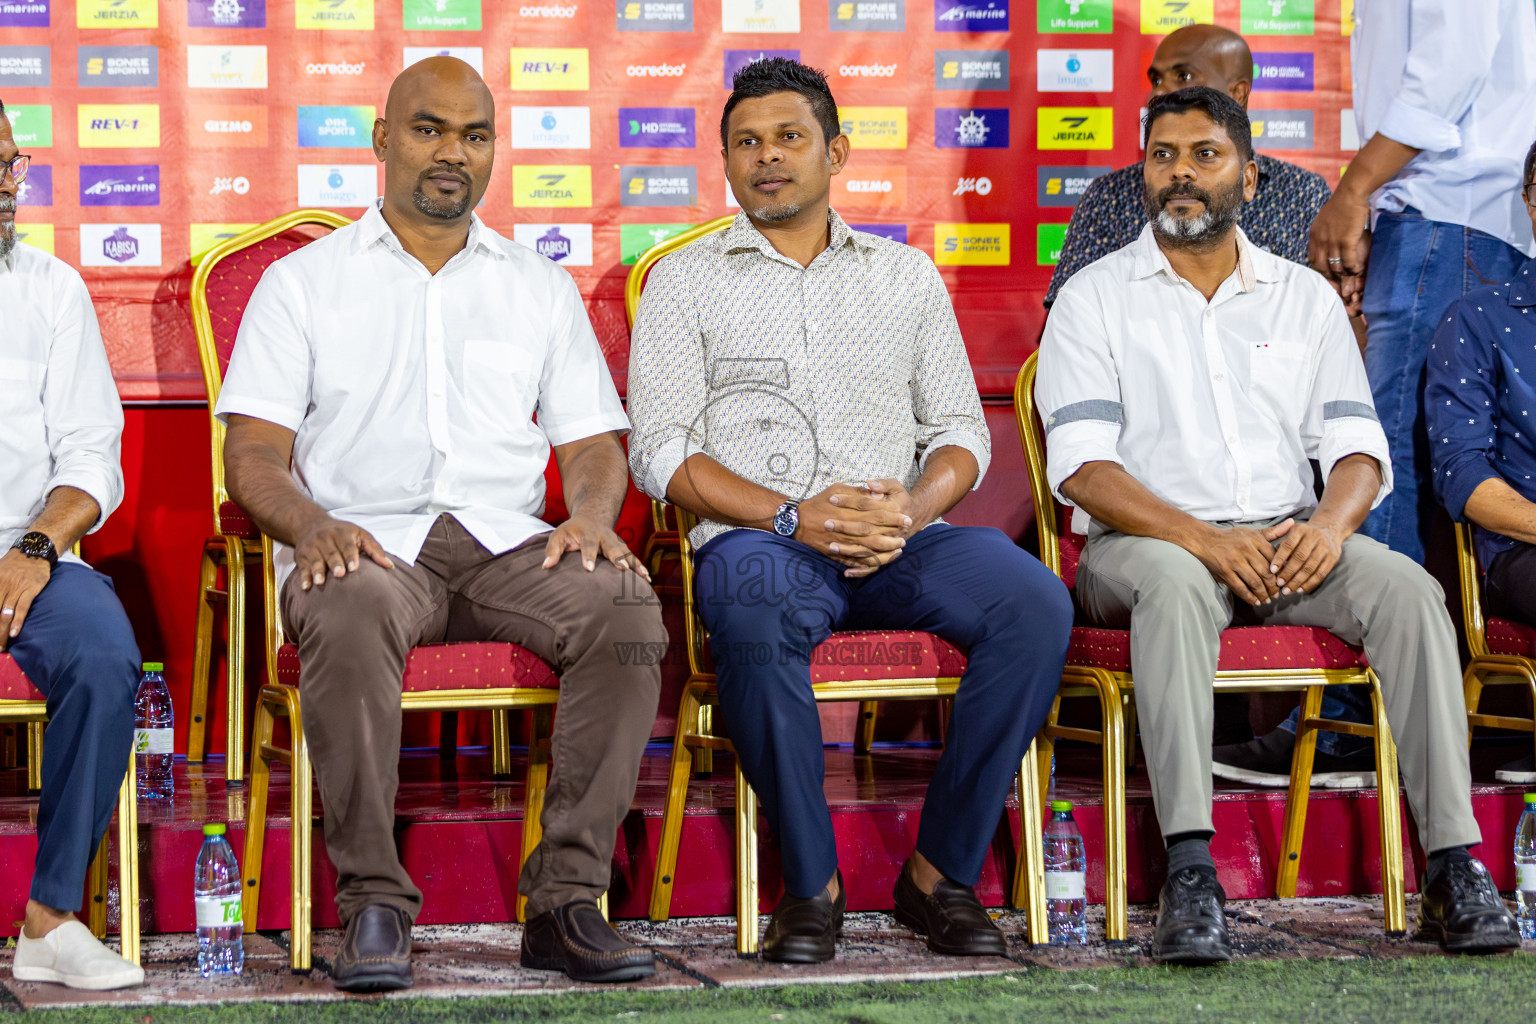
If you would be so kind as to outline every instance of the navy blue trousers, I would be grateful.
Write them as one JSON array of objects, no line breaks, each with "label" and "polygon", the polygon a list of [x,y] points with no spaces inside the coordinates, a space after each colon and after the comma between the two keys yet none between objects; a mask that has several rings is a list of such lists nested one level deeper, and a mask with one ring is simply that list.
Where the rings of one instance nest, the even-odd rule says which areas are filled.
[{"label": "navy blue trousers", "polygon": [[1060,681],[1074,615],[1068,592],[1055,575],[996,529],[934,524],[909,539],[902,555],[872,576],[849,580],[838,563],[793,540],[750,529],[733,530],[710,541],[697,554],[696,595],[716,662],[721,712],[745,774],[761,800],[768,823],[781,848],[786,891],[807,899],[822,891],[837,868],[835,840],[825,795],[822,738],[809,672],[811,651],[836,630],[904,629],[930,631],[967,651],[969,660],[954,702],[946,744],[927,791],[916,848],[946,877],[966,885],[976,884],[1020,760],[1049,712]]},{"label": "navy blue trousers", "polygon": [[8,648],[22,670],[46,696],[49,719],[45,732],[36,864],[30,895],[38,902],[60,910],[79,910],[89,863],[110,822],[131,752],[134,729],[134,701],[140,667],[139,653],[129,621],[108,577],[78,563],[60,563],[33,603],[18,635]]}]

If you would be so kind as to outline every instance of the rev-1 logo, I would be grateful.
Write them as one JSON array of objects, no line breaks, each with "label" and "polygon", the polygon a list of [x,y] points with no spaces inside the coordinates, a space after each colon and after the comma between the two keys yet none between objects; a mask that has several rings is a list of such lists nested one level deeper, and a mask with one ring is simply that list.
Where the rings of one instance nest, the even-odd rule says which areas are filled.
[{"label": "rev-1 logo", "polygon": [[212,188],[208,194],[213,195],[218,195],[228,192],[233,192],[238,195],[246,195],[250,188],[250,182],[246,177],[240,176],[234,177],[215,177]]}]

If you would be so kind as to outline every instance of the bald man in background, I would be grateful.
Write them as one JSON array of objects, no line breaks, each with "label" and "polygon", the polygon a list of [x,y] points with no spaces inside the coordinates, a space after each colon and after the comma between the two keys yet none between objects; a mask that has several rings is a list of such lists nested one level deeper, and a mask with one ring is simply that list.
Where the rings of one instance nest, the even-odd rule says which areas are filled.
[{"label": "bald man in background", "polygon": [[[400,749],[402,673],[411,647],[444,640],[517,643],[556,668],[560,689],[541,839],[522,869],[518,889],[528,900],[520,962],[587,981],[626,981],[655,973],[652,952],[629,944],[607,924],[596,901],[608,888],[616,831],[628,812],[658,702],[659,668],[623,654],[666,642],[666,633],[643,566],[612,530],[629,483],[620,435],[629,425],[573,279],[556,264],[486,227],[473,213],[491,178],[495,135],[495,103],[480,76],[460,59],[434,56],[398,76],[372,133],[376,157],[385,164],[385,194],[362,218],[272,264],[251,296],[216,410],[228,426],[224,463],[231,495],[276,542],[283,624],[299,648],[304,725],[322,791],[326,848],[338,871],[336,903],[347,932],[329,972],[338,989],[367,992],[410,987],[410,927],[423,903],[395,848],[394,813]],[[555,530],[540,520],[551,446],[569,505],[570,518]]]}]

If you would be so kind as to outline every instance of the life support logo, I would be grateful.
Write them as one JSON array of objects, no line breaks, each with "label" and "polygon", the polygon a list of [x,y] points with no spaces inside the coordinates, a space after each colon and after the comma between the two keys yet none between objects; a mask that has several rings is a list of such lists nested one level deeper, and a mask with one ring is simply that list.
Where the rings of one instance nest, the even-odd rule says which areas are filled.
[{"label": "life support logo", "polygon": [[1243,0],[1241,7],[1241,32],[1251,35],[1310,35],[1314,34],[1315,12],[1315,0]]},{"label": "life support logo", "polygon": [[403,0],[403,28],[408,31],[479,31],[482,26],[482,9],[480,0]]},{"label": "life support logo", "polygon": [[1037,0],[1037,30],[1041,33],[1110,33],[1113,27],[1113,0]]}]

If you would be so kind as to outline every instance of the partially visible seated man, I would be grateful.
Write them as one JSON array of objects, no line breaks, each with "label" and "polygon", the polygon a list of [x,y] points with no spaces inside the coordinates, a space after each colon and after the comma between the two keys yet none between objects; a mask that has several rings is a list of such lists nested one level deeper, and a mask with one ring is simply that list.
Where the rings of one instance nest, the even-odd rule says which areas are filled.
[{"label": "partially visible seated man", "polygon": [[630,371],[631,469],[643,491],[697,513],[696,594],[717,668],[721,710],[741,763],[781,849],[785,888],[761,948],[766,960],[807,963],[832,959],[846,899],[823,782],[824,754],[809,665],[815,648],[837,630],[928,630],[968,651],[945,748],[927,792],[915,847],[895,883],[896,918],[944,954],[1004,955],[1005,939],[973,893],[1019,762],[1055,700],[1073,613],[1062,582],[998,530],[952,526],[938,520],[978,482],[990,456],[989,437],[972,373],[945,286],[932,262],[919,250],[849,228],[829,206],[830,179],[844,168],[850,150],[822,73],[778,57],[749,65],[736,76],[721,122],[725,173],[743,209],[727,232],[694,243],[660,261],[652,271],[634,329]]},{"label": "partially visible seated man", "polygon": [[[1455,635],[1437,583],[1415,562],[1354,531],[1391,484],[1390,461],[1344,307],[1323,276],[1254,247],[1236,225],[1237,211],[1255,187],[1250,123],[1243,109],[1222,92],[1198,86],[1153,99],[1146,114],[1145,198],[1151,222],[1136,242],[1074,276],[1052,310],[1042,342],[1036,392],[1048,437],[1048,475],[1054,492],[1090,519],[1077,588],[1086,612],[1100,624],[1129,629],[1141,728],[1156,812],[1168,851],[1168,877],[1161,893],[1151,955],[1165,961],[1204,963],[1230,959],[1223,893],[1210,852],[1212,689],[1222,631],[1233,622],[1320,626],[1363,648],[1379,676],[1410,807],[1429,857],[1418,930],[1453,951],[1483,951],[1518,947],[1519,933],[1486,871],[1468,852],[1481,838],[1471,807],[1466,724]],[[1320,462],[1326,483],[1321,499],[1314,496],[1309,458]]]},{"label": "partially visible seated man", "polygon": [[[1478,560],[1484,571],[1487,614],[1536,626],[1536,427],[1529,416],[1536,402],[1536,258],[1521,265],[1510,282],[1475,288],[1448,308],[1432,341],[1428,355],[1425,409],[1435,489],[1438,499],[1456,521],[1473,523]],[[1522,198],[1536,230],[1536,148],[1533,144],[1525,159]],[[1499,781],[1525,784],[1536,782],[1536,766],[1530,754],[1497,770]]]}]

